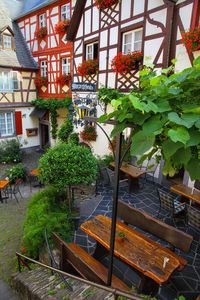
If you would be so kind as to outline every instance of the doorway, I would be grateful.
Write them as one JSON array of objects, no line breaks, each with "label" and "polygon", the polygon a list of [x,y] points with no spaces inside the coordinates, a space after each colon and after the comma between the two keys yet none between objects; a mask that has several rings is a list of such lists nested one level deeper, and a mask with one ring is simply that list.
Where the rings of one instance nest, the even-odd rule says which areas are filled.
[{"label": "doorway", "polygon": [[49,139],[49,126],[46,124],[40,124],[41,132],[41,148],[44,149],[45,149],[45,147],[49,145],[50,140]]}]

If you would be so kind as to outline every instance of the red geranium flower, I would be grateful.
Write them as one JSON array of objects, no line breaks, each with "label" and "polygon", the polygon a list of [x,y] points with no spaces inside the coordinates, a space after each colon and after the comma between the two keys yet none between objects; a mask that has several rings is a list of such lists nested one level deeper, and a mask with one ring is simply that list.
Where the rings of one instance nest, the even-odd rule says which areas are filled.
[{"label": "red geranium flower", "polygon": [[95,4],[98,8],[99,9],[104,9],[110,7],[116,3],[120,1],[118,0],[95,0]]},{"label": "red geranium flower", "polygon": [[47,34],[47,27],[43,27],[39,28],[39,29],[35,31],[35,37],[38,38],[42,38],[46,36]]},{"label": "red geranium flower", "polygon": [[200,50],[200,24],[199,26],[186,32],[185,31],[181,32],[182,36],[182,42],[186,47],[189,53],[192,53],[190,52]]},{"label": "red geranium flower", "polygon": [[78,75],[82,76],[96,74],[98,71],[98,60],[88,59],[90,60],[84,60],[78,67]]},{"label": "red geranium flower", "polygon": [[59,33],[66,32],[70,24],[70,20],[64,20],[66,21],[62,21],[55,25],[55,29],[56,33]]},{"label": "red geranium flower", "polygon": [[80,132],[80,137],[83,139],[81,140],[88,141],[96,141],[97,135],[96,131],[94,126],[90,125],[89,125],[87,126],[86,126],[84,130]]},{"label": "red geranium flower", "polygon": [[72,78],[71,74],[62,74],[64,75],[60,75],[57,79],[57,83],[58,83],[63,86],[64,85],[65,85],[69,83],[69,80],[70,82]]},{"label": "red geranium flower", "polygon": [[112,68],[116,73],[125,74],[129,73],[132,70],[136,69],[139,65],[140,61],[141,62],[143,55],[141,52],[133,51],[135,52],[129,52],[128,54],[124,55],[120,51],[113,59],[111,65]]},{"label": "red geranium flower", "polygon": [[34,84],[38,87],[47,86],[48,85],[48,81],[47,77],[41,76],[37,76],[34,80]]}]

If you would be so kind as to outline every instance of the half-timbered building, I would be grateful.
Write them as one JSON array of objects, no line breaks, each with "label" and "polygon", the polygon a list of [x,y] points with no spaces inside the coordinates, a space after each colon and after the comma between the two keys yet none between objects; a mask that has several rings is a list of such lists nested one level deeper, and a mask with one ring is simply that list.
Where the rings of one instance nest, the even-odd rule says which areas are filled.
[{"label": "half-timbered building", "polygon": [[9,17],[9,12],[6,8],[6,6],[1,3],[0,18],[0,141],[18,136],[23,148],[38,147],[39,143],[38,128],[38,120],[31,119],[29,116],[34,107],[31,105],[31,101],[37,97],[37,91],[34,82],[35,75],[39,68],[38,64],[34,60],[30,52],[18,26],[17,23],[11,21]]},{"label": "half-timbered building", "polygon": [[[73,81],[79,83],[84,82],[96,83],[98,88],[102,85],[110,88],[117,89],[122,92],[129,92],[134,86],[139,84],[138,68],[124,74],[114,72],[111,65],[114,57],[120,52],[125,56],[128,52],[137,51],[143,53],[143,64],[147,61],[154,64],[156,69],[165,68],[169,66],[173,58],[177,58],[176,69],[180,71],[187,67],[191,66],[194,57],[192,53],[189,53],[185,47],[181,42],[181,31],[186,30],[198,24],[199,20],[199,0],[129,0],[113,1],[113,5],[107,8],[99,9],[95,0],[83,0],[76,3],[69,30],[68,29],[67,40],[74,42],[73,63]],[[99,66],[99,70],[94,74],[80,76],[79,67],[83,61],[90,59],[98,60]],[[101,155],[106,152],[108,142],[102,132],[97,127],[98,135],[97,142],[91,142],[95,153]],[[97,97],[88,93],[80,93],[75,92],[72,97],[76,103],[80,103],[89,97],[98,103]],[[97,117],[103,113],[103,109],[97,105]],[[105,130],[109,133],[111,129],[107,124]],[[106,109],[110,110],[109,105]]]}]

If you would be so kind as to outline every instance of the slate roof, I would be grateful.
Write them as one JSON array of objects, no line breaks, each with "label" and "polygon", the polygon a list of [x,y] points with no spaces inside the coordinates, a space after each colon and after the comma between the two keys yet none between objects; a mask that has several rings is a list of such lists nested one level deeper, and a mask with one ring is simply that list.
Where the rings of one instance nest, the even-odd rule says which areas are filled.
[{"label": "slate roof", "polygon": [[23,8],[20,13],[14,20],[16,20],[33,12],[46,6],[48,6],[53,3],[58,1],[60,0],[25,0]]},{"label": "slate roof", "polygon": [[17,23],[16,22],[12,22],[12,29],[14,33],[14,39],[15,51],[11,50],[5,50],[0,48],[0,66],[7,67],[14,67],[26,69],[39,69],[38,65],[35,61],[29,49],[25,40]]}]

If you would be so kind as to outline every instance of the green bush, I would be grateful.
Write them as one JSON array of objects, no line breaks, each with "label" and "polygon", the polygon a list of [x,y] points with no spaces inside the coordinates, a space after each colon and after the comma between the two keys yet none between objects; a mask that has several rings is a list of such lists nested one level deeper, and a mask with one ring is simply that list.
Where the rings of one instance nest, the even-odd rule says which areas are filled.
[{"label": "green bush", "polygon": [[22,161],[22,152],[20,148],[20,144],[18,140],[16,139],[12,139],[10,140],[2,141],[0,144],[0,162],[7,162],[5,163],[15,162],[17,163]]},{"label": "green bush", "polygon": [[73,130],[73,126],[72,121],[68,118],[70,117],[68,117],[61,126],[59,131],[58,133],[58,137],[60,141],[65,142],[67,141],[70,134]]},{"label": "green bush", "polygon": [[8,176],[8,178],[11,182],[15,182],[18,178],[25,180],[27,176],[28,171],[27,170],[27,169],[22,166],[22,163],[20,163],[16,165],[9,169],[8,168],[4,170],[4,173],[7,178]]},{"label": "green bush", "polygon": [[53,231],[57,233],[62,239],[66,240],[70,240],[72,236],[72,227],[69,218],[69,209],[67,203],[63,201],[66,196],[63,192],[57,192],[54,188],[50,188],[39,192],[33,195],[28,205],[28,211],[25,222],[23,228],[24,233],[23,240],[24,246],[26,250],[26,254],[30,257],[37,259],[39,254],[39,249],[43,247],[45,242],[45,227],[47,227],[48,237],[51,246],[52,244],[52,239],[51,232]]},{"label": "green bush", "polygon": [[73,144],[78,145],[79,141],[79,133],[72,133],[70,136],[70,142],[75,143]]},{"label": "green bush", "polygon": [[40,180],[49,186],[53,186],[59,190],[65,190],[68,185],[77,184],[85,182],[88,183],[92,183],[96,179],[97,175],[97,161],[88,148],[75,145],[71,143],[59,143],[54,147],[48,148],[48,150],[39,161],[40,176]]}]

